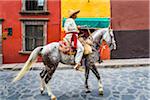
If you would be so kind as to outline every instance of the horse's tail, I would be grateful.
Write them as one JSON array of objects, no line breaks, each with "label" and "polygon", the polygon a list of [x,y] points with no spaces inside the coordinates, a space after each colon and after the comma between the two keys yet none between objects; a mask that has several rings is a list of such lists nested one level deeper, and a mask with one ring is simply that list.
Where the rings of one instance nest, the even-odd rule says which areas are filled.
[{"label": "horse's tail", "polygon": [[38,47],[34,49],[30,55],[24,66],[18,74],[13,80],[13,82],[20,80],[30,69],[32,67],[33,63],[35,63],[40,52],[43,48],[44,47]]}]

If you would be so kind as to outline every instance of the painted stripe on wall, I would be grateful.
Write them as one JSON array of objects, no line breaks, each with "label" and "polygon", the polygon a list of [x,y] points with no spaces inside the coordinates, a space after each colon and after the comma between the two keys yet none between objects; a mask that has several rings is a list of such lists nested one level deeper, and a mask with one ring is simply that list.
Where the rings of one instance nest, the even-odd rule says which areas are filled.
[{"label": "painted stripe on wall", "polygon": [[[76,18],[75,21],[77,25],[84,26],[90,28],[105,28],[109,26],[110,22],[110,18]],[[67,18],[63,18],[62,25],[64,28],[64,23],[66,19]]]}]

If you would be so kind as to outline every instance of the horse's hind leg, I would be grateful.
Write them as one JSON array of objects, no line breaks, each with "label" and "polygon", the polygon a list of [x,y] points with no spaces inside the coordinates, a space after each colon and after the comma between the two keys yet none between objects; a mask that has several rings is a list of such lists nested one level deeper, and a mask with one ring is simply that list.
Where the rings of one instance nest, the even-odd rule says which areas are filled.
[{"label": "horse's hind leg", "polygon": [[54,57],[48,56],[47,55],[43,57],[43,61],[46,66],[46,69],[47,73],[44,79],[45,83],[45,86],[47,90],[49,96],[51,96],[51,100],[56,100],[56,96],[52,93],[50,86],[50,82],[49,82],[52,77],[53,73],[54,73],[58,65],[59,61],[59,59],[57,59],[57,57],[52,56]]},{"label": "horse's hind leg", "polygon": [[103,87],[99,73],[95,65],[93,64],[90,68],[97,78],[98,79],[98,83],[99,89],[98,87],[99,93],[99,95],[103,95]]},{"label": "horse's hind leg", "polygon": [[50,66],[52,67],[48,66],[47,70],[47,74],[45,78],[45,82],[46,84],[45,85],[49,96],[51,96],[51,100],[56,100],[56,96],[52,93],[50,85],[50,79],[51,79],[54,72],[55,72],[56,68],[55,66]]},{"label": "horse's hind leg", "polygon": [[44,68],[40,74],[40,79],[41,83],[40,84],[40,89],[42,95],[45,89],[45,83],[44,79],[47,73],[47,70]]}]

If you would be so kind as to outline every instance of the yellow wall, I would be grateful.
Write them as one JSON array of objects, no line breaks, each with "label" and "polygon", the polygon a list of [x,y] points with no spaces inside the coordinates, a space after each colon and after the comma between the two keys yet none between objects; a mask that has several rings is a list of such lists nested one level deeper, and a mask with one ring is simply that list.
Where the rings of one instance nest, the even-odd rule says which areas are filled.
[{"label": "yellow wall", "polygon": [[68,17],[68,10],[71,9],[80,9],[80,14],[79,12],[78,17],[90,17],[94,18],[101,17],[105,17],[110,18],[110,0],[61,0],[61,12],[62,18],[66,17],[64,18]]}]

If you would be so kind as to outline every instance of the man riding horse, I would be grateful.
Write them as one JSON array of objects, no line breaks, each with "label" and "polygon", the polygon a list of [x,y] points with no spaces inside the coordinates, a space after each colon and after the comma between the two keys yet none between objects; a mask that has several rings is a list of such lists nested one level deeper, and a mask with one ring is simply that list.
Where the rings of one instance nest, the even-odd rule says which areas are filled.
[{"label": "man riding horse", "polygon": [[75,58],[75,65],[74,69],[79,70],[81,66],[81,62],[80,64],[83,55],[84,49],[83,45],[81,43],[78,39],[78,35],[79,31],[77,26],[74,20],[77,18],[77,14],[81,11],[79,10],[69,10],[69,18],[67,18],[64,24],[64,29],[66,34],[65,39],[71,43],[72,46],[73,44],[73,48],[77,50]]},{"label": "man riding horse", "polygon": [[[68,30],[65,38],[67,41],[67,39],[74,43],[73,46],[75,46],[77,50],[77,53],[74,60],[74,55],[69,55],[65,54],[60,50],[61,46],[60,42],[53,42],[49,44],[35,48],[30,55],[24,66],[18,74],[14,79],[13,82],[20,80],[32,67],[32,66],[36,61],[39,55],[40,56],[41,55],[43,60],[43,64],[45,65],[44,69],[43,69],[40,74],[41,84],[40,90],[42,94],[45,90],[46,89],[48,94],[51,98],[51,100],[56,100],[56,96],[52,93],[50,86],[50,81],[53,75],[53,74],[58,66],[59,63],[70,64],[75,61],[76,65],[75,64],[75,69],[77,69],[81,68],[80,66],[80,62],[82,58],[82,55],[84,55],[83,57],[85,60],[85,64],[84,62],[85,68],[85,89],[86,93],[90,92],[89,86],[88,83],[89,74],[90,70],[93,72],[96,77],[98,81],[98,91],[100,95],[103,95],[103,87],[100,75],[95,64],[99,59],[99,55],[98,51],[99,49],[100,41],[105,40],[108,45],[113,49],[116,49],[115,39],[114,38],[113,31],[108,28],[99,29],[90,34],[90,36],[83,42],[86,42],[87,44],[88,40],[89,40],[93,42],[93,45],[89,46],[93,49],[91,49],[92,53],[85,54],[86,47],[85,49],[83,49],[82,45],[78,39],[77,40],[78,34],[78,30],[73,18],[75,18],[77,13],[79,13],[79,11],[73,11],[73,9],[71,14],[70,12],[70,16],[71,18],[66,19],[65,28],[66,26]],[[71,41],[74,39],[76,41]],[[72,16],[75,16],[75,17],[72,18]],[[66,24],[67,24],[70,23],[68,26]],[[73,29],[72,26],[72,25],[74,25]],[[86,46],[83,43],[84,47]],[[72,22],[67,22],[70,21]],[[70,27],[68,27],[69,26],[70,24]],[[76,45],[77,43],[77,47]]]}]

